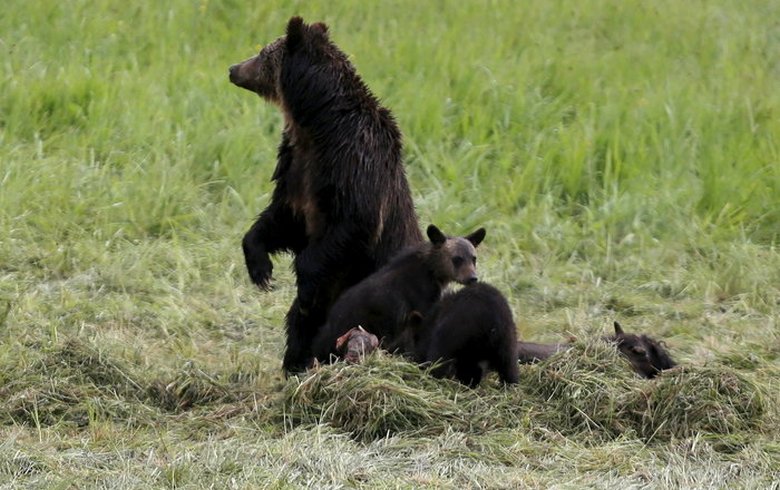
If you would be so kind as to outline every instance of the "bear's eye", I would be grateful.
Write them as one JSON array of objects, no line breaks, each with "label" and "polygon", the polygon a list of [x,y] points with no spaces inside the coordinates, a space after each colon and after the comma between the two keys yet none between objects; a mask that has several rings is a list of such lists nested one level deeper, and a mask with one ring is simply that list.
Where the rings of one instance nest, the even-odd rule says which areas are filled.
[{"label": "bear's eye", "polygon": [[472,258],[472,262],[475,266],[477,263],[477,257],[475,256],[473,257]]},{"label": "bear's eye", "polygon": [[455,267],[459,267],[463,264],[464,260],[462,257],[457,256],[452,259],[452,262]]},{"label": "bear's eye", "polygon": [[640,346],[632,346],[630,349],[633,354],[644,356],[646,353],[646,349]]}]

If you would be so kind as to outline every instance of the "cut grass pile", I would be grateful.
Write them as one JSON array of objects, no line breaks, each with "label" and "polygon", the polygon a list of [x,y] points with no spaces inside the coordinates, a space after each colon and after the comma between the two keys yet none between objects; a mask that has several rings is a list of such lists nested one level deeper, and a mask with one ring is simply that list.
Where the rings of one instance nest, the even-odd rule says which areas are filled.
[{"label": "cut grass pile", "polygon": [[474,391],[449,380],[436,380],[426,371],[395,357],[380,354],[372,356],[363,364],[351,366],[340,364],[321,367],[305,377],[288,381],[284,393],[284,411],[293,423],[325,423],[351,433],[360,439],[374,439],[407,432],[430,436],[452,430],[476,433],[529,426],[573,435],[587,433],[600,440],[633,434],[645,440],[692,436],[697,433],[725,434],[762,428],[767,410],[761,388],[747,376],[723,365],[679,368],[664,373],[655,380],[637,378],[611,345],[598,343],[580,344],[538,365],[524,366],[520,383],[504,390],[497,386],[484,386]]},{"label": "cut grass pile", "polygon": [[44,350],[39,358],[31,361],[20,358],[5,363],[0,388],[0,419],[4,423],[18,423],[35,426],[52,426],[62,423],[78,427],[88,426],[91,421],[108,419],[121,423],[154,425],[156,418],[165,412],[178,413],[197,408],[240,402],[250,397],[257,398],[257,386],[253,384],[254,376],[239,372],[224,373],[207,373],[190,362],[174,372],[151,372],[140,368],[89,343],[71,339],[50,350]]},{"label": "cut grass pile", "polygon": [[644,440],[681,438],[698,434],[723,435],[761,429],[769,412],[761,388],[749,377],[725,365],[687,366],[665,372],[653,381],[638,378],[611,345],[603,342],[581,343],[537,365],[523,366],[520,384],[504,388],[493,376],[475,391],[453,381],[434,379],[427,370],[396,356],[377,352],[358,365],[328,364],[287,380],[281,389],[268,394],[258,409],[258,388],[254,376],[244,373],[208,373],[189,363],[176,372],[148,376],[125,361],[77,340],[70,340],[29,363],[6,364],[0,392],[3,423],[19,423],[32,426],[48,426],[63,423],[83,428],[98,419],[132,424],[155,424],[155,417],[194,410],[217,411],[232,417],[253,412],[253,417],[281,431],[292,427],[326,424],[366,442],[390,436],[430,437],[453,431],[476,434],[522,428],[559,432],[568,435],[586,434],[597,441],[632,435]]},{"label": "cut grass pile", "polygon": [[81,427],[89,425],[90,419],[100,412],[111,413],[113,418],[127,420],[132,417],[132,408],[144,389],[124,363],[110,358],[87,345],[77,341],[68,341],[58,348],[42,352],[40,357],[34,360],[17,359],[12,363],[7,361],[2,367],[3,381],[0,391],[3,405],[0,415],[4,423],[21,423],[36,426],[49,426],[64,422]]}]

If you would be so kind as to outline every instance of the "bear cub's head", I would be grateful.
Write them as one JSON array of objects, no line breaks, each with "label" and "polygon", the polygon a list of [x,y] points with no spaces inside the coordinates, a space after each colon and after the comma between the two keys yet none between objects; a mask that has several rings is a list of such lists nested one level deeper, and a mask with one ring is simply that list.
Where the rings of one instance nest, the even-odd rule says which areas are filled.
[{"label": "bear cub's head", "polygon": [[645,335],[637,335],[624,332],[621,325],[616,320],[614,323],[615,335],[607,338],[610,340],[616,342],[618,349],[629,361],[637,373],[646,378],[653,378],[664,370],[674,368],[676,364],[661,343]]},{"label": "bear cub's head", "polygon": [[478,279],[476,269],[476,248],[485,238],[486,232],[483,227],[464,237],[448,237],[434,225],[430,225],[427,229],[427,235],[432,245],[431,252],[431,265],[437,279],[443,284],[453,281],[466,285],[475,283]]},{"label": "bear cub's head", "polygon": [[295,50],[305,45],[311,46],[328,42],[327,27],[324,23],[305,24],[301,17],[292,17],[288,24],[286,34],[261,49],[258,55],[233,65],[229,69],[229,79],[233,84],[256,93],[268,101],[277,105],[281,105],[281,97],[280,82],[282,67],[287,56]]}]

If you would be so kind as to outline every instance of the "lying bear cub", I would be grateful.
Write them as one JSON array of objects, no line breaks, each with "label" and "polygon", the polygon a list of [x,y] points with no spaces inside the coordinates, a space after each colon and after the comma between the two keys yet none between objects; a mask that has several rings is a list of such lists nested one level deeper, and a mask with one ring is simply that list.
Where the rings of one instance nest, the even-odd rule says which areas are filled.
[{"label": "lying bear cub", "polygon": [[[603,340],[614,343],[619,351],[629,362],[635,373],[642,377],[650,379],[655,377],[662,371],[674,368],[676,364],[667,351],[663,342],[643,334],[625,333],[620,323],[614,321],[615,334],[610,336],[604,336]],[[561,351],[569,348],[570,344],[560,343],[554,343],[548,344],[525,342],[520,341],[518,345],[518,359],[521,364],[529,364],[544,360]]]}]

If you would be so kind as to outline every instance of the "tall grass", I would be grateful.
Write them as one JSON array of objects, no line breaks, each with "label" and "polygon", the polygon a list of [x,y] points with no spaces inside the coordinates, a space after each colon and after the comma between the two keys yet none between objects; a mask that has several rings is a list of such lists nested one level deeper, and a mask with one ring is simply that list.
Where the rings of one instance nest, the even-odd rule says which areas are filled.
[{"label": "tall grass", "polygon": [[[0,436],[0,481],[12,486],[176,487],[181,486],[618,486],[765,486],[777,481],[780,282],[780,189],[779,3],[770,1],[718,2],[637,1],[299,2],[170,1],[158,4],[110,1],[5,1],[0,12]],[[685,369],[650,384],[632,378],[603,350],[573,351],[549,365],[525,369],[522,388],[509,393],[490,385],[473,392],[432,381],[412,366],[381,357],[352,370],[325,368],[303,381],[281,379],[282,320],[292,298],[294,280],[284,257],[277,258],[275,291],[261,294],[247,281],[239,241],[256,213],[267,204],[282,118],[274,108],[227,82],[227,68],[282,34],[292,14],[330,23],[332,37],[350,56],[370,87],[393,111],[404,133],[407,169],[421,220],[464,231],[485,224],[489,238],[481,249],[480,274],[509,295],[522,337],[537,340],[600,337],[616,315],[629,328],[665,338]]]}]

